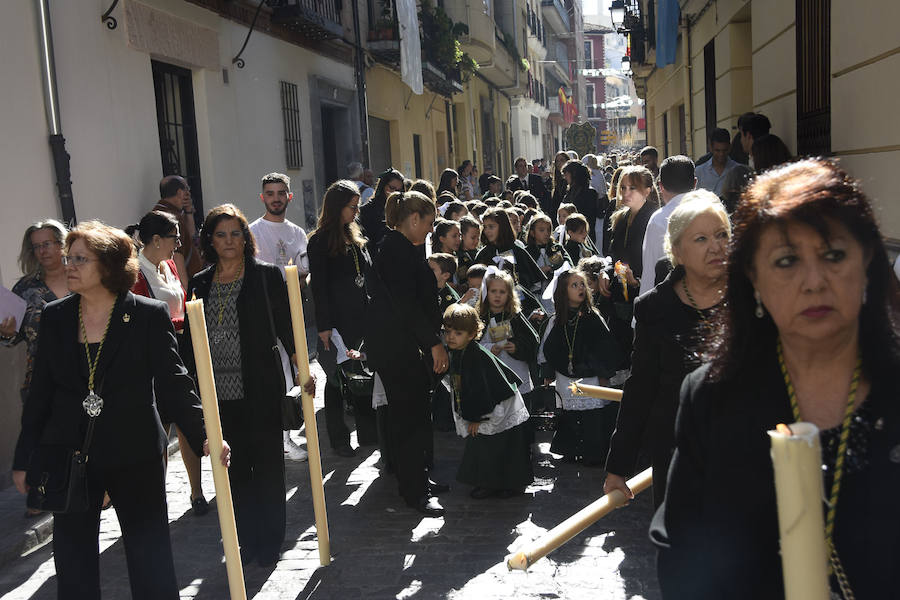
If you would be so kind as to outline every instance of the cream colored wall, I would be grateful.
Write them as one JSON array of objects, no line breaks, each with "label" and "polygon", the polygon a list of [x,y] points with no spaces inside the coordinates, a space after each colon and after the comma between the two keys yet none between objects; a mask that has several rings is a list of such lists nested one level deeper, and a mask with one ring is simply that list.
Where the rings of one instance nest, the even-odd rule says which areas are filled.
[{"label": "cream colored wall", "polygon": [[[454,144],[455,163],[454,168],[465,159],[472,160],[473,154],[480,171],[483,167],[483,134],[480,113],[480,97],[490,98],[490,86],[479,77],[473,76],[467,82],[463,83],[464,91],[453,96],[453,104],[458,106],[457,111],[461,118],[456,122],[457,134]],[[509,98],[495,89],[492,124],[494,129],[494,138],[503,152],[503,164],[494,170],[501,177],[510,173],[513,150],[509,148],[510,136],[514,136],[517,117],[511,111]],[[502,126],[505,122],[507,126],[507,134],[505,140],[502,133]],[[477,115],[473,123],[473,110]]]},{"label": "cream colored wall", "polygon": [[776,0],[754,0],[752,4],[752,36],[754,111],[764,113],[772,123],[772,132],[780,137],[793,153],[797,150],[796,124],[797,120],[796,101],[796,51],[795,8],[793,3]]},{"label": "cream colored wall", "polygon": [[900,204],[896,199],[896,184],[893,176],[900,161],[900,122],[895,117],[897,96],[900,92],[900,61],[896,23],[900,21],[900,3],[871,0],[858,0],[852,3],[832,3],[831,54],[832,80],[832,149],[850,173],[862,181],[863,189],[875,202],[882,233],[893,240],[900,240]]},{"label": "cream colored wall", "polygon": [[[436,133],[442,132],[447,140],[444,98],[436,95],[426,88],[421,97],[411,93],[398,74],[380,65],[376,65],[367,71],[368,111],[370,115],[390,122],[391,130],[391,163],[406,176],[411,178],[415,176],[414,170],[413,133],[421,136],[422,177],[435,182],[440,179],[440,170],[437,165]],[[428,118],[425,116],[432,99],[435,100]]]}]

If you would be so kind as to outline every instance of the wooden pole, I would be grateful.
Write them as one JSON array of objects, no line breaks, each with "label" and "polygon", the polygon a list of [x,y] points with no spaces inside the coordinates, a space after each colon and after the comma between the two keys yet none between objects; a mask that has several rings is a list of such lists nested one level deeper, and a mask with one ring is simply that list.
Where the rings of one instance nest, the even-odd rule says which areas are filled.
[{"label": "wooden pole", "polygon": [[[510,570],[514,569],[525,570],[537,561],[558,548],[604,516],[613,510],[627,503],[627,497],[619,490],[615,490],[593,502],[552,529],[523,550],[508,558],[507,565]],[[648,468],[626,482],[635,495],[641,492],[652,484],[652,469]]]},{"label": "wooden pole", "polygon": [[775,483],[780,541],[780,552],[783,569],[783,580],[786,600],[824,599],[829,598],[828,575],[828,555],[824,531],[823,501],[824,493],[821,469],[821,452],[818,429],[813,423],[792,423],[788,428],[780,424],[777,430],[769,431]]},{"label": "wooden pole", "polygon": [[[330,565],[330,542],[326,510],[322,470],[313,396],[303,391],[302,396],[302,407],[306,433],[310,479],[320,559],[320,565],[325,566]],[[310,371],[301,294],[297,265],[287,265],[285,271],[289,298],[295,349],[301,386],[310,380]]]},{"label": "wooden pole", "polygon": [[579,381],[575,381],[571,385],[572,392],[579,395],[614,401],[621,401],[623,394],[622,390],[613,388],[583,384]]},{"label": "wooden pole", "polygon": [[186,302],[186,310],[188,317],[206,432],[210,450],[210,458],[216,495],[216,504],[225,555],[227,574],[231,600],[246,600],[246,592],[241,560],[228,470],[222,463],[219,455],[223,446],[223,438],[204,311],[203,299]]}]

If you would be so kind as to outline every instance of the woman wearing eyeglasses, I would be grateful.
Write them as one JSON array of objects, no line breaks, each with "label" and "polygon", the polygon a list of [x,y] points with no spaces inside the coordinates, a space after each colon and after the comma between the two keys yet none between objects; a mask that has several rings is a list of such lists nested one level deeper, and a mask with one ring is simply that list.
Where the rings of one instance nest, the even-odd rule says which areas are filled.
[{"label": "woman wearing eyeglasses", "polygon": [[380,175],[376,186],[376,190],[371,200],[361,207],[359,219],[363,234],[369,241],[369,247],[374,251],[379,246],[382,239],[389,229],[385,222],[385,207],[388,196],[393,193],[405,191],[403,174],[393,168],[389,168]]},{"label": "woman wearing eyeglasses", "polygon": [[[16,323],[14,317],[8,317],[0,322],[0,342],[9,347],[16,345],[22,341],[26,341],[26,372],[20,391],[23,405],[28,395],[37,348],[38,334],[43,307],[48,303],[68,295],[69,291],[67,286],[65,270],[62,261],[62,246],[66,236],[66,229],[61,223],[53,219],[35,223],[27,228],[22,241],[19,263],[24,275],[11,290],[24,299],[27,304],[25,315],[21,323]],[[28,509],[25,513],[26,519],[39,515],[40,511]]]},{"label": "woman wearing eyeglasses", "polygon": [[9,347],[26,340],[27,362],[25,378],[21,388],[21,397],[24,404],[28,393],[36,350],[41,313],[44,306],[48,303],[68,295],[68,290],[65,271],[62,261],[62,246],[66,236],[66,229],[61,223],[53,219],[35,223],[27,228],[22,241],[19,263],[24,275],[11,290],[26,301],[27,307],[22,323],[16,323],[14,317],[7,317],[0,322],[0,338]]},{"label": "woman wearing eyeglasses", "polygon": [[[53,477],[63,478],[66,451],[85,448],[89,458],[85,464],[86,505],[75,500],[53,516],[53,548],[59,599],[100,598],[100,573],[98,543],[101,504],[104,490],[108,491],[121,524],[132,598],[178,600],[179,591],[171,548],[165,490],[163,462],[167,441],[159,415],[165,413],[183,430],[196,454],[204,453],[204,434],[200,402],[180,357],[176,337],[164,305],[130,293],[138,270],[133,241],[122,231],[95,221],[81,223],[66,238],[65,272],[72,295],[45,306],[30,395],[24,407],[13,463],[13,480],[20,493],[29,493],[29,504],[38,507],[53,499]],[[219,457],[227,466],[229,451],[225,444]]]},{"label": "woman wearing eyeglasses", "polygon": [[[174,259],[174,254],[181,245],[178,219],[170,213],[159,211],[151,211],[144,216],[138,224],[130,226],[125,230],[128,235],[137,235],[142,246],[138,254],[139,268],[137,279],[131,291],[136,294],[156,299],[166,303],[176,333],[180,333],[184,326],[185,304],[185,293]],[[181,430],[176,426],[180,450],[190,484],[191,491],[190,498],[194,516],[201,516],[208,513],[208,504],[204,497],[201,482],[201,465],[199,457],[192,451],[188,442]]]}]

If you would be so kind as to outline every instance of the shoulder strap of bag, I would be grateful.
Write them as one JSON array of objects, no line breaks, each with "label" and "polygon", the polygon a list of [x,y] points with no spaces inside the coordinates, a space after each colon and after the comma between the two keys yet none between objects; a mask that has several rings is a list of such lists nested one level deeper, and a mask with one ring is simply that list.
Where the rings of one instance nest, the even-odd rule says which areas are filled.
[{"label": "shoulder strap of bag", "polygon": [[265,299],[267,316],[272,336],[273,336],[273,349],[277,349],[277,336],[271,307],[268,293],[266,277],[264,272],[260,271],[260,273],[262,280],[262,288]]}]

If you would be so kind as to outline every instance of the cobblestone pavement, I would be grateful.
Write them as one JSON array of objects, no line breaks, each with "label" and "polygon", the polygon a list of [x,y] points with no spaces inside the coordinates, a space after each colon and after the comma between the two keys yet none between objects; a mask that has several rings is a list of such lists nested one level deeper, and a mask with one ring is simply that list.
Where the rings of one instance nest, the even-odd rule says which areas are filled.
[{"label": "cobblestone pavement", "polygon": [[[655,572],[655,554],[646,536],[652,505],[649,493],[641,495],[631,506],[616,511],[525,572],[508,572],[504,558],[601,495],[603,471],[559,462],[549,452],[549,435],[540,433],[534,483],[521,498],[472,501],[467,486],[454,485],[455,470],[462,452],[462,441],[452,433],[435,433],[435,479],[452,484],[453,490],[440,498],[448,513],[441,519],[425,518],[404,506],[397,495],[395,479],[378,475],[378,451],[363,447],[356,458],[340,458],[326,452],[322,458],[333,561],[327,568],[319,565],[307,463],[287,462],[288,501],[287,538],[281,558],[275,566],[264,569],[255,565],[244,568],[248,598],[265,599],[476,599],[660,599]],[[208,515],[197,519],[190,512],[187,479],[179,456],[172,456],[167,481],[171,534],[182,599],[228,599],[227,581],[215,507]],[[54,598],[57,590],[50,542],[0,566],[0,600]],[[100,539],[103,598],[128,598],[130,594],[119,526],[114,510],[103,512]],[[207,499],[214,498],[214,489],[208,460],[204,460],[203,484]],[[316,408],[321,408],[323,376],[320,371]],[[325,439],[323,410],[318,428]],[[21,531],[30,527],[22,520]]]}]

